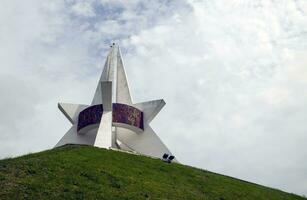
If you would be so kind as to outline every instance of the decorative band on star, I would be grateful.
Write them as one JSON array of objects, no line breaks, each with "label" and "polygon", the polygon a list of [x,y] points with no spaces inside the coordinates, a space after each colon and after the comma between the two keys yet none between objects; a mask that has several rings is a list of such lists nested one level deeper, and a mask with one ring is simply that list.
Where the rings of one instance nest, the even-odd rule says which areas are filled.
[{"label": "decorative band on star", "polygon": [[101,104],[97,105],[94,105],[87,108],[80,112],[78,118],[78,122],[77,131],[81,130],[81,129],[90,125],[97,124],[99,124],[100,123],[103,112],[103,105]]},{"label": "decorative band on star", "polygon": [[[144,130],[143,123],[143,112],[136,108],[125,104],[115,103],[113,103],[113,111],[112,122],[116,125],[125,124],[123,125],[129,125],[124,127],[128,128],[130,126],[143,130]],[[78,117],[78,121],[77,130],[78,132],[82,129],[91,125],[95,125],[100,123],[103,112],[103,106],[104,105],[100,104],[98,105],[94,105],[87,108],[80,112]]]},{"label": "decorative band on star", "polygon": [[143,123],[143,112],[136,108],[125,104],[115,103],[113,103],[113,122],[116,123],[120,123],[132,126],[142,130],[144,130]]}]

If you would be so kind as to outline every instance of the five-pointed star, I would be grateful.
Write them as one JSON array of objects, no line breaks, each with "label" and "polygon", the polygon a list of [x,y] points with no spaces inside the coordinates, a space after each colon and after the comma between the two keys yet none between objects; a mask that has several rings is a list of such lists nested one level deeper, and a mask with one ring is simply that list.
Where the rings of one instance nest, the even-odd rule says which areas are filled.
[{"label": "five-pointed star", "polygon": [[[136,152],[145,155],[156,157],[161,157],[164,153],[171,154],[170,152],[150,126],[149,124],[162,108],[165,104],[163,99],[144,102],[135,104],[132,102],[128,84],[119,47],[113,45],[109,53],[93,99],[91,105],[59,103],[58,106],[61,111],[72,124],[72,126],[56,146],[60,146],[69,143],[93,145],[95,146],[102,147],[117,148]],[[103,107],[109,108],[109,112],[112,112],[112,103],[119,103],[128,105],[138,109],[143,112],[144,131],[137,133],[127,128],[119,127],[115,127],[114,123],[112,123],[112,115],[108,115],[108,112],[104,112],[100,121],[99,128],[86,134],[82,135],[77,133],[78,117],[81,111],[93,105],[103,104]],[[115,145],[109,142],[110,137],[115,137]],[[112,136],[108,135],[108,134],[112,132]]]}]

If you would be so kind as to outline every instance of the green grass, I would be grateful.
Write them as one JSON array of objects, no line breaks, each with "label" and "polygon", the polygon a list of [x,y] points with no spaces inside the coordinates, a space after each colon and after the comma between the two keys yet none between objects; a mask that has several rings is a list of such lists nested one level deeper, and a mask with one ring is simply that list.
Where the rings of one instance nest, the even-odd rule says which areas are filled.
[{"label": "green grass", "polygon": [[109,150],[105,150],[89,146],[70,145],[42,152],[11,159],[0,160],[0,199],[103,199],[107,200],[118,199],[122,200],[129,199],[174,199],[179,200],[183,199],[232,200],[284,200],[305,199],[298,196],[225,176],[202,170],[174,163],[170,164],[161,161],[161,160]]}]

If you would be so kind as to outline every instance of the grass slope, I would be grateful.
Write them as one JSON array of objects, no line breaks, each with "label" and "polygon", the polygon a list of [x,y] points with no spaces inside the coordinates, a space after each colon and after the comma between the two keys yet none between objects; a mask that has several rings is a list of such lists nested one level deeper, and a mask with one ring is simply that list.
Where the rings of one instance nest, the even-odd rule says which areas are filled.
[{"label": "grass slope", "polygon": [[70,145],[59,148],[42,152],[11,159],[0,160],[0,199],[103,199],[107,200],[118,199],[185,199],[230,200],[298,200],[304,198],[277,190],[246,182],[236,179],[202,170],[178,164],[167,164],[158,159],[152,159],[147,157],[134,155],[115,151],[101,149],[88,146]]}]

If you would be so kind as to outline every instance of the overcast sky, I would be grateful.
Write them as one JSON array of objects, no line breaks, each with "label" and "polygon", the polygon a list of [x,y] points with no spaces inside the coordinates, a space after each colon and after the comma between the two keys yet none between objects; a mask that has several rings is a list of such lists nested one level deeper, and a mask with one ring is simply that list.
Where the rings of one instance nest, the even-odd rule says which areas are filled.
[{"label": "overcast sky", "polygon": [[70,124],[57,108],[57,102],[65,102],[89,104],[94,93],[110,43],[114,41],[120,44],[134,102],[164,98],[167,104],[151,125],[173,153],[182,163],[287,191],[307,195],[307,0],[209,0],[199,1],[187,0],[171,1],[81,0],[54,0],[50,1],[32,0],[23,1],[11,0],[1,0],[0,7],[0,158],[10,157],[52,148],[69,128]]}]

